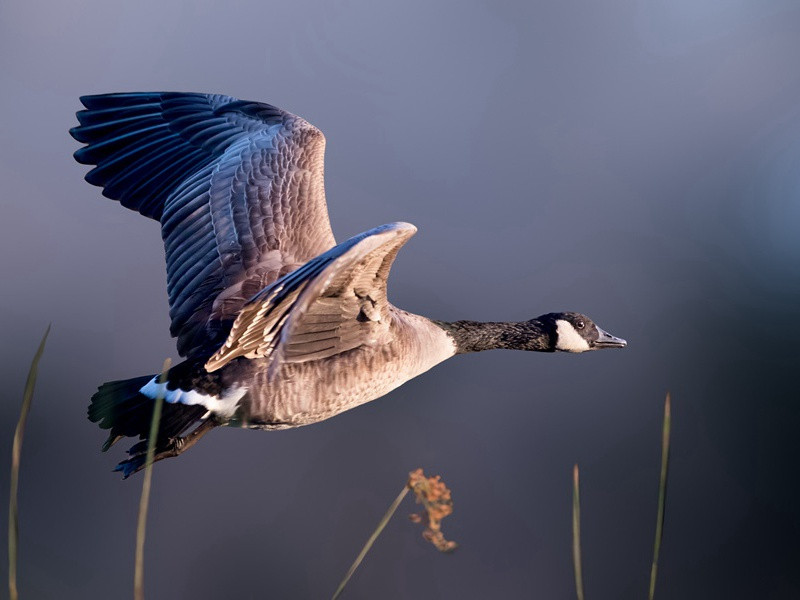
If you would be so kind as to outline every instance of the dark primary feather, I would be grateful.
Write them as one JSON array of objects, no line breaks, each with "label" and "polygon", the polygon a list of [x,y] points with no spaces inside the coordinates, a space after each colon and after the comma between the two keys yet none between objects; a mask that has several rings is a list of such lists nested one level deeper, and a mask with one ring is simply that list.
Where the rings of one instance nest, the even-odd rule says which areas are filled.
[{"label": "dark primary feather", "polygon": [[[98,165],[85,176],[89,183],[104,187],[103,194],[110,198],[120,200],[123,205],[156,220],[160,219],[166,196],[176,184],[200,167],[211,163],[224,149],[199,145],[191,140],[189,127],[214,118],[215,109],[235,100],[229,97],[194,94],[131,93],[81,97],[81,101],[87,109],[76,114],[81,125],[69,131],[75,139],[89,145],[75,152],[75,158],[79,163]],[[244,129],[232,127],[232,133],[244,134]]]},{"label": "dark primary feather", "polygon": [[303,119],[267,104],[237,100],[229,96],[188,93],[131,93],[81,97],[87,110],[78,112],[79,126],[70,131],[74,138],[88,145],[74,153],[79,162],[97,166],[86,175],[87,182],[103,187],[103,194],[142,214],[160,221],[165,245],[172,334],[178,338],[178,351],[186,356],[208,355],[223,341],[238,310],[256,292],[335,244],[328,218],[323,181],[324,135]]}]

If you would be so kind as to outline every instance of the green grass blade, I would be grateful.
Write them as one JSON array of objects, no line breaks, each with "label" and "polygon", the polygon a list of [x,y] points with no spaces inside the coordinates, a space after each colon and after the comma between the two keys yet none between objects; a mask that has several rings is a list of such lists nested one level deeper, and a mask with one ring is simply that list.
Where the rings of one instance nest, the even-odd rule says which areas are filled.
[{"label": "green grass blade", "polygon": [[19,532],[18,527],[18,490],[21,450],[26,423],[30,408],[38,372],[38,364],[43,353],[45,345],[50,329],[50,325],[48,325],[32,361],[23,394],[23,399],[19,418],[13,440],[10,485],[8,540],[9,576],[9,600],[18,600],[17,579],[17,556]]},{"label": "green grass blade", "polygon": [[577,463],[573,470],[573,504],[572,519],[573,541],[573,557],[576,592],[578,600],[584,600],[584,596],[582,572],[580,532],[580,506],[579,483],[579,471]]},{"label": "green grass blade", "polygon": [[332,600],[336,600],[340,595],[353,574],[360,564],[370,549],[393,515],[410,489],[406,485],[390,506],[365,544],[341,582],[332,597]]},{"label": "green grass blade", "polygon": [[[137,529],[134,582],[134,600],[144,600],[144,550],[147,514],[151,487],[152,467],[164,396],[165,386],[155,400],[149,436],[142,490],[139,507]],[[171,361],[168,357],[164,363],[159,383],[164,383],[171,365]]]},{"label": "green grass blade", "polygon": [[654,553],[650,577],[649,596],[649,600],[653,600],[655,589],[659,556],[663,533],[663,529],[665,512],[665,503],[669,458],[670,435],[671,419],[671,401],[670,394],[667,393],[665,402],[664,413],[664,418],[662,432],[662,454],[658,501],[656,529],[654,544]]}]

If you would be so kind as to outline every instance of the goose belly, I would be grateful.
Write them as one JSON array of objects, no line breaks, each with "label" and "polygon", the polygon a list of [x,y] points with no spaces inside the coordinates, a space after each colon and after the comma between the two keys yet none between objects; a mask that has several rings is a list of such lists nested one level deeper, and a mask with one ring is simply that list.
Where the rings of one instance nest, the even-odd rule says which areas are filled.
[{"label": "goose belly", "polygon": [[294,427],[318,422],[382,396],[454,354],[455,348],[451,338],[441,329],[430,323],[430,327],[416,332],[412,339],[404,338],[403,343],[394,342],[374,347],[360,347],[329,358],[301,363],[284,363],[270,381],[265,365],[257,365],[247,394],[231,424],[254,428],[275,429]]}]

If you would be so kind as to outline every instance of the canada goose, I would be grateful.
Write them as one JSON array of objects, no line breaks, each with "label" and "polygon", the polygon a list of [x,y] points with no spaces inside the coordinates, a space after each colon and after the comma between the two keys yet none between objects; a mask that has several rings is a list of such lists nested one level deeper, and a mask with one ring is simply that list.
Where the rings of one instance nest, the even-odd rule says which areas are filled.
[{"label": "canada goose", "polygon": [[189,93],[121,93],[81,97],[85,110],[76,113],[80,124],[69,133],[85,145],[74,153],[77,162],[96,166],[85,177],[89,183],[103,187],[103,195],[160,222],[165,248],[172,334],[185,361],[170,369],[164,385],[153,375],[103,384],[90,402],[89,419],[110,432],[104,451],[123,436],[142,438],[116,468],[126,477],[144,467],[153,402],[161,392],[166,400],[156,446],[156,460],[179,455],[215,426],[230,425],[261,429],[282,429],[318,422],[381,396],[455,354],[501,348],[549,352],[577,352],[626,346],[626,342],[603,331],[586,316],[570,312],[551,313],[520,323],[440,322],[397,309],[386,299],[386,281],[395,256],[417,229],[403,222],[381,225],[337,245],[329,224],[323,184],[324,135],[305,120],[273,106],[220,95]]}]

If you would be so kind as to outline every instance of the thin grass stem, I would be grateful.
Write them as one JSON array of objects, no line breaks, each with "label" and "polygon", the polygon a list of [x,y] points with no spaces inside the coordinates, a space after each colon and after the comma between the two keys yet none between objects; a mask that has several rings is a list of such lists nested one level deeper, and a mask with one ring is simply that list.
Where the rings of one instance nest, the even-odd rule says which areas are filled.
[{"label": "thin grass stem", "polygon": [[664,416],[662,432],[662,454],[658,501],[657,518],[654,545],[654,551],[650,577],[649,596],[649,600],[653,600],[655,589],[659,556],[663,533],[663,529],[665,513],[665,503],[669,458],[671,415],[671,400],[669,392],[667,392],[664,409]]},{"label": "thin grass stem", "polygon": [[373,532],[368,539],[341,582],[332,597],[332,600],[336,600],[340,595],[353,574],[369,551],[376,540],[394,514],[409,490],[406,485],[392,503]]},{"label": "thin grass stem", "polygon": [[24,390],[20,414],[13,439],[10,484],[8,539],[9,579],[9,600],[18,600],[17,577],[17,564],[19,531],[18,508],[18,491],[21,450],[27,418],[30,410],[38,372],[38,366],[51,326],[48,325],[32,361]]},{"label": "thin grass stem", "polygon": [[573,502],[572,519],[573,541],[573,557],[576,592],[578,600],[584,600],[584,596],[582,572],[580,529],[580,504],[579,481],[579,472],[578,465],[575,463],[573,471]]},{"label": "thin grass stem", "polygon": [[[148,440],[148,446],[138,516],[135,558],[134,589],[134,600],[144,600],[144,550],[147,514],[151,487],[152,467],[165,390],[167,386],[163,386],[154,403],[153,414]],[[159,383],[165,383],[172,362],[168,357],[164,363]]]}]

